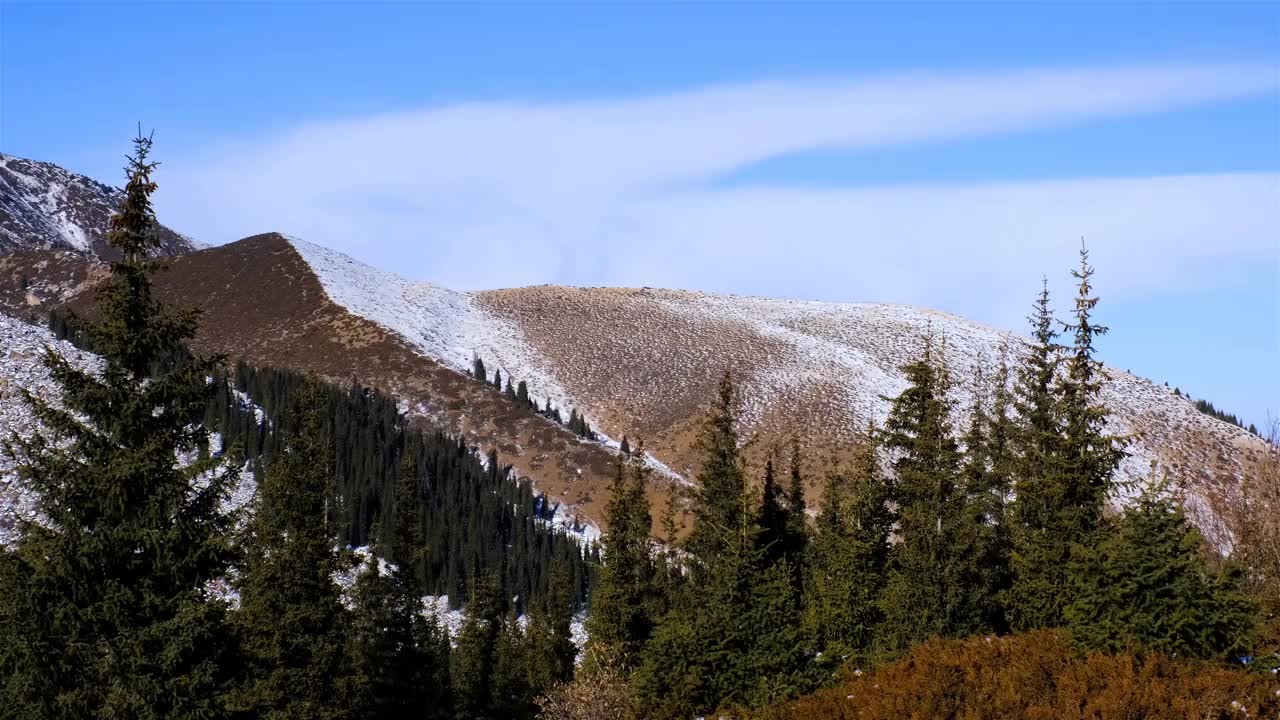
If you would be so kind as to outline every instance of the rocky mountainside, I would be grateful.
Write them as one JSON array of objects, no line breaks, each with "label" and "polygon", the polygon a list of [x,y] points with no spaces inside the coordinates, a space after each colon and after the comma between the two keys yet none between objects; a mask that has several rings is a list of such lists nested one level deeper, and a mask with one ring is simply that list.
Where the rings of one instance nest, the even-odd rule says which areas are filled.
[{"label": "rocky mountainside", "polygon": [[[1018,353],[1021,336],[927,309],[895,305],[818,303],[661,290],[540,287],[467,293],[404,279],[305,241],[269,234],[178,258],[158,282],[168,300],[205,308],[197,349],[243,358],[253,363],[306,369],[340,381],[354,377],[400,396],[411,414],[459,433],[484,449],[494,448],[541,489],[599,520],[619,438],[643,439],[655,466],[654,501],[694,472],[693,431],[723,369],[732,369],[740,383],[743,421],[754,463],[795,435],[817,459],[847,447],[858,429],[886,417],[888,400],[906,385],[898,368],[915,357],[928,334],[944,344],[962,406],[976,367],[996,364],[1002,352]],[[1113,411],[1112,430],[1133,438],[1121,477],[1132,481],[1148,477],[1154,460],[1207,501],[1236,480],[1265,446],[1254,436],[1202,413],[1166,387],[1112,368],[1105,398]],[[7,312],[32,314],[64,301],[85,310],[97,271],[90,261],[47,252],[13,256],[0,270],[0,304]],[[476,357],[507,378],[526,381],[535,400],[582,413],[603,436],[599,443],[583,440],[466,375]],[[20,271],[34,294],[12,288]]]},{"label": "rocky mountainside", "polygon": [[[109,219],[123,199],[123,191],[48,163],[19,158],[0,153],[0,255],[26,250],[46,249],[61,250],[101,259],[111,259],[117,256],[105,239]],[[161,241],[160,255],[178,255],[200,247],[193,240],[162,226],[159,230]]]}]

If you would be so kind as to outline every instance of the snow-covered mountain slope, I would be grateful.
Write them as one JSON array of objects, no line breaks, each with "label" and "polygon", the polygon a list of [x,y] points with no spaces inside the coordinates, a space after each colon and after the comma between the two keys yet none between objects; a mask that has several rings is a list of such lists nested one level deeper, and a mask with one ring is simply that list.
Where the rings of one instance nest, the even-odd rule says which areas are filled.
[{"label": "snow-covered mountain slope", "polygon": [[[53,346],[76,366],[85,369],[95,369],[99,362],[95,356],[81,351],[68,343],[57,341],[49,331],[0,314],[0,438],[8,439],[14,433],[25,436],[34,431],[37,423],[22,395],[24,390],[36,396],[56,401],[58,397],[56,387],[42,361],[44,347]],[[11,544],[18,518],[34,518],[34,496],[19,481],[6,453],[0,452],[0,546]]]},{"label": "snow-covered mountain slope", "polygon": [[[990,374],[1004,352],[1016,355],[1024,345],[1020,335],[929,309],[887,304],[808,302],[666,290],[540,287],[465,293],[379,271],[339,253],[300,240],[289,239],[336,304],[399,335],[421,353],[464,373],[478,356],[504,376],[527,381],[532,395],[566,409],[577,408],[610,437],[642,437],[654,455],[685,474],[692,472],[691,433],[722,372],[730,368],[738,378],[744,428],[762,451],[796,434],[821,451],[847,446],[868,422],[886,418],[890,398],[906,387],[900,367],[918,357],[925,336],[943,343],[946,360],[956,379],[960,409],[969,402],[971,381],[980,365]],[[1110,430],[1132,438],[1120,479],[1137,481],[1149,476],[1153,462],[1207,494],[1218,484],[1233,482],[1264,445],[1245,431],[1200,413],[1191,403],[1168,388],[1117,369],[1109,369],[1104,398],[1112,412]]]},{"label": "snow-covered mountain slope", "polygon": [[[61,249],[87,256],[110,259],[115,255],[105,240],[109,219],[123,199],[123,191],[51,164],[0,154],[0,254],[37,249]],[[161,255],[179,255],[199,248],[196,242],[165,227],[160,227]]]},{"label": "snow-covered mountain slope", "polygon": [[[57,404],[60,398],[59,391],[43,362],[44,348],[50,347],[81,369],[96,371],[102,364],[96,355],[79,350],[67,342],[58,340],[46,329],[0,314],[0,380],[0,439],[7,439],[14,435],[27,438],[38,429],[38,423],[23,396],[23,391]],[[20,518],[30,520],[35,518],[35,494],[21,482],[8,453],[0,452],[0,547],[11,544],[16,538],[16,524]],[[246,506],[256,492],[256,481],[247,464],[223,506],[229,509],[238,509]],[[221,439],[215,433],[210,442],[213,448],[221,447]],[[192,457],[178,457],[185,465]]]}]

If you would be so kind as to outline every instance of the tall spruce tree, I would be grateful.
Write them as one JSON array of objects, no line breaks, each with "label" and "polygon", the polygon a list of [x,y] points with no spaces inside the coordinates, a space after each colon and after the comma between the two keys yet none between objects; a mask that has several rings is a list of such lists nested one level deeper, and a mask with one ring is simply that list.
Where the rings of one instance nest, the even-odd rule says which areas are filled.
[{"label": "tall spruce tree", "polygon": [[577,650],[572,639],[573,602],[571,573],[565,564],[557,564],[551,569],[549,590],[531,610],[527,627],[528,667],[527,683],[532,697],[541,697],[557,685],[570,681],[573,677]]},{"label": "tall spruce tree", "polygon": [[[197,311],[169,311],[152,296],[152,275],[164,266],[151,258],[160,247],[151,199],[156,163],[148,160],[153,141],[139,133],[126,168],[127,182],[119,213],[111,218],[107,240],[121,258],[111,264],[111,276],[97,291],[98,321],[80,326],[104,363],[99,373],[80,371],[50,347],[42,358],[63,397],[61,407],[28,394],[25,398],[42,427],[52,434],[8,439],[6,450],[17,462],[22,481],[36,493],[40,522],[21,522],[16,549],[0,552],[0,711],[13,718],[220,718],[226,671],[225,605],[208,594],[206,584],[225,576],[232,556],[228,533],[233,519],[219,508],[236,476],[208,453],[208,436],[199,424],[216,389],[206,378],[218,373],[219,359],[189,357],[183,344],[195,335]],[[192,455],[202,458],[185,466],[177,457]]]},{"label": "tall spruce tree", "polygon": [[647,470],[640,459],[626,460],[619,458],[605,511],[606,531],[602,539],[603,563],[591,600],[591,613],[587,618],[588,642],[588,670],[599,666],[623,672],[631,671],[638,664],[640,652],[651,635],[655,620],[650,611],[652,596],[655,590],[655,568],[650,536],[652,527],[651,512],[646,494]]},{"label": "tall spruce tree", "polygon": [[1005,507],[1010,489],[1008,475],[1008,434],[1011,428],[1008,412],[1007,365],[1003,364],[990,381],[982,370],[985,359],[981,359],[975,372],[967,429],[964,436],[963,502],[970,519],[961,527],[963,546],[970,547],[976,558],[977,578],[972,586],[973,602],[979,609],[984,628],[1003,633],[1007,628],[1004,610],[1004,600],[1011,582],[1009,529],[1005,517]]},{"label": "tall spruce tree", "polygon": [[757,541],[764,556],[768,562],[776,562],[787,557],[788,532],[790,525],[790,513],[785,503],[784,490],[776,478],[773,458],[769,457],[766,462],[761,494],[761,501],[757,514],[757,520],[761,528]]},{"label": "tall spruce tree", "polygon": [[1099,299],[1094,298],[1087,252],[1082,245],[1080,269],[1072,272],[1078,283],[1073,322],[1062,324],[1074,336],[1063,374],[1059,370],[1063,348],[1056,343],[1046,289],[1042,291],[1033,319],[1033,344],[1018,374],[1016,405],[1022,424],[1018,445],[1020,460],[1015,484],[1013,554],[1014,578],[1009,607],[1013,628],[1021,630],[1064,625],[1064,610],[1074,583],[1070,576],[1073,552],[1094,542],[1115,470],[1124,454],[1120,439],[1104,433],[1107,412],[1100,400],[1103,376],[1102,364],[1094,358],[1094,338],[1108,330],[1092,321],[1091,314]]},{"label": "tall spruce tree", "polygon": [[503,630],[503,612],[498,578],[494,574],[475,575],[463,622],[452,657],[450,675],[457,720],[484,720],[497,717],[492,712],[494,677],[497,666],[499,640]]},{"label": "tall spruce tree", "polygon": [[899,542],[892,548],[885,589],[880,599],[885,618],[884,638],[889,648],[902,649],[933,636],[955,637],[986,630],[977,600],[978,560],[973,542],[975,520],[965,507],[960,452],[951,427],[950,379],[944,364],[935,354],[933,338],[926,338],[920,359],[902,368],[910,385],[893,401],[884,431],[884,445],[893,457],[892,499],[897,508]]},{"label": "tall spruce tree", "polygon": [[1062,414],[1056,391],[1056,383],[1062,348],[1058,343],[1046,279],[1029,318],[1032,330],[1031,343],[1023,354],[1015,376],[1014,406],[1018,419],[1018,430],[1015,439],[1017,460],[1014,481],[1011,530],[1013,535],[1012,561],[1014,576],[1008,607],[1012,628],[1022,630],[1061,626],[1064,619],[1062,613],[1068,588],[1067,571],[1071,539],[1058,534],[1058,509],[1062,504]]},{"label": "tall spruce tree", "polygon": [[1101,401],[1102,384],[1106,374],[1103,365],[1095,356],[1094,338],[1107,334],[1109,329],[1093,321],[1092,313],[1099,300],[1093,293],[1092,280],[1094,272],[1088,261],[1088,252],[1082,240],[1079,269],[1071,271],[1078,287],[1073,315],[1075,322],[1063,324],[1064,331],[1071,333],[1073,339],[1059,391],[1063,426],[1063,435],[1061,448],[1064,484],[1062,492],[1061,527],[1079,542],[1085,542],[1101,523],[1103,510],[1113,486],[1113,474],[1124,456],[1123,439],[1105,433],[1108,411]]},{"label": "tall spruce tree", "polygon": [[810,559],[805,585],[805,626],[829,664],[865,660],[874,650],[875,634],[882,617],[878,601],[885,584],[891,533],[895,518],[889,506],[889,488],[879,469],[876,429],[871,425],[859,446],[853,464],[846,471],[833,467],[825,483],[810,551]]},{"label": "tall spruce tree", "polygon": [[756,706],[798,694],[811,687],[812,678],[806,673],[798,607],[793,600],[791,570],[786,561],[767,559],[759,539],[762,532],[754,505],[758,502],[745,484],[738,452],[732,381],[727,372],[704,422],[699,444],[702,453],[701,490],[695,497],[694,526],[688,546],[693,574],[686,587],[690,596],[679,599],[657,624],[652,640],[644,647],[634,680],[641,716],[655,718],[686,717],[732,703]]},{"label": "tall spruce tree", "polygon": [[716,395],[702,423],[696,445],[702,456],[702,463],[697,477],[699,487],[693,498],[694,527],[687,542],[688,549],[697,557],[711,557],[728,549],[740,534],[748,519],[744,509],[746,493],[745,473],[740,459],[738,445],[736,397],[731,374],[726,370],[719,383]]},{"label": "tall spruce tree", "polygon": [[792,586],[797,600],[803,601],[805,565],[810,539],[805,492],[805,483],[801,467],[801,454],[798,440],[793,439],[790,466],[789,481],[786,498],[786,506],[788,511],[785,543],[785,556],[792,569]]},{"label": "tall spruce tree", "polygon": [[332,509],[334,456],[328,421],[328,402],[319,380],[311,378],[296,394],[284,423],[287,435],[271,460],[261,480],[244,541],[245,560],[236,584],[242,601],[233,625],[241,647],[246,678],[231,697],[230,706],[245,716],[283,720],[310,718],[342,720],[355,716],[356,670],[349,647],[350,618],[333,575],[342,567]]}]

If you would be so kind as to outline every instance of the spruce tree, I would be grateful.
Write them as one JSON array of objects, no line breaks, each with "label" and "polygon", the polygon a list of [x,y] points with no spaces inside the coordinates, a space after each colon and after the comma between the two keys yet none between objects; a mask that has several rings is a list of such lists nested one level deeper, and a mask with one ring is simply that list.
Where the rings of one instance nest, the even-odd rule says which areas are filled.
[{"label": "spruce tree", "polygon": [[1032,342],[1023,355],[1015,376],[1014,406],[1019,422],[1015,442],[1017,460],[1014,481],[1014,500],[1012,506],[1013,564],[1014,576],[1008,609],[1012,628],[1020,630],[1062,626],[1062,612],[1068,591],[1067,569],[1072,538],[1060,536],[1058,511],[1062,504],[1062,414],[1056,391],[1056,378],[1061,360],[1061,347],[1058,343],[1046,280],[1042,280],[1042,287],[1029,320],[1032,327]]},{"label": "spruce tree", "polygon": [[1009,493],[1007,436],[1012,427],[1008,416],[1007,365],[1002,364],[994,379],[990,381],[982,370],[981,359],[975,373],[967,430],[964,436],[963,487],[963,503],[969,519],[960,528],[962,546],[970,548],[976,559],[977,577],[972,585],[973,603],[979,607],[983,627],[998,632],[1006,630],[1003,602],[1011,581],[1009,529],[1005,517],[1005,504]]},{"label": "spruce tree", "polygon": [[494,375],[493,386],[501,391],[502,385],[502,379],[500,369],[495,369]]},{"label": "spruce tree", "polygon": [[[149,160],[152,138],[138,135],[126,169],[128,179],[119,213],[111,218],[107,239],[120,258],[111,264],[111,276],[97,291],[98,321],[77,325],[104,362],[100,373],[81,372],[50,347],[42,358],[63,398],[60,408],[28,394],[25,398],[41,426],[52,434],[9,439],[5,449],[16,461],[20,478],[36,495],[40,522],[22,522],[15,550],[0,551],[0,712],[14,718],[214,718],[222,716],[222,698],[228,666],[224,603],[210,597],[206,585],[225,576],[232,556],[229,539],[233,519],[219,507],[236,475],[210,456],[207,433],[199,426],[216,388],[206,378],[218,374],[221,360],[188,356],[184,343],[195,335],[197,311],[169,311],[153,297],[152,276],[163,265],[151,259],[160,247],[151,199],[156,163]],[[201,458],[185,466],[177,457],[193,455]]]},{"label": "spruce tree", "polygon": [[496,717],[491,713],[499,641],[503,630],[503,616],[498,578],[491,574],[475,575],[468,605],[465,609],[464,621],[452,655],[450,675],[457,720],[483,720]]},{"label": "spruce tree", "polygon": [[944,363],[936,358],[932,338],[928,338],[919,359],[903,368],[910,385],[893,401],[884,431],[884,445],[894,458],[891,491],[897,509],[899,542],[892,549],[886,583],[881,602],[885,617],[885,638],[889,647],[899,650],[934,636],[955,637],[985,630],[977,590],[978,558],[973,544],[975,519],[966,509],[959,448],[951,427],[950,380]]},{"label": "spruce tree", "polygon": [[1073,323],[1064,324],[1064,330],[1072,334],[1073,340],[1066,362],[1066,373],[1059,390],[1063,422],[1062,457],[1064,485],[1062,498],[1063,528],[1081,542],[1085,542],[1101,522],[1104,508],[1113,485],[1112,477],[1124,455],[1122,439],[1105,433],[1108,411],[1101,401],[1102,384],[1105,377],[1104,365],[1095,357],[1094,338],[1106,334],[1109,329],[1093,321],[1092,313],[1099,300],[1093,293],[1092,280],[1094,272],[1088,261],[1088,253],[1082,242],[1079,269],[1071,271],[1078,284]]},{"label": "spruce tree", "polygon": [[487,382],[487,374],[485,365],[482,359],[478,356],[473,359],[473,365],[472,374],[474,378],[483,382]]},{"label": "spruce tree", "polygon": [[1179,503],[1162,483],[1152,483],[1116,523],[1104,531],[1096,547],[1079,549],[1074,560],[1072,596],[1064,612],[1073,635],[1083,647],[1104,652],[1120,652],[1143,648],[1183,657],[1209,658],[1232,661],[1251,650],[1258,628],[1258,609],[1242,588],[1243,576],[1240,567],[1228,564],[1220,573],[1210,571],[1203,554],[1203,538],[1186,517]]},{"label": "spruce tree", "polygon": [[798,440],[793,440],[790,467],[790,478],[787,491],[786,503],[788,514],[788,520],[786,532],[785,553],[788,562],[792,568],[792,586],[798,600],[802,600],[805,571],[805,563],[810,540],[805,492],[805,483],[801,468],[801,454]]},{"label": "spruce tree", "polygon": [[787,558],[787,534],[791,523],[782,488],[776,479],[773,458],[769,457],[766,462],[760,507],[757,512],[757,520],[761,528],[757,541],[764,556],[770,563]]},{"label": "spruce tree", "polygon": [[532,697],[542,697],[555,686],[572,680],[577,651],[572,639],[573,601],[570,572],[566,564],[560,563],[552,567],[547,594],[532,608],[527,629],[528,649],[528,686]]},{"label": "spruce tree", "polygon": [[846,471],[833,467],[825,483],[810,551],[810,559],[805,584],[805,626],[828,662],[839,663],[866,659],[874,649],[876,631],[882,617],[879,605],[880,594],[884,587],[894,516],[889,507],[889,488],[879,469],[875,430],[872,426],[863,438],[852,466]]},{"label": "spruce tree", "polygon": [[244,543],[245,559],[236,583],[241,603],[233,624],[242,652],[246,678],[235,691],[229,705],[246,716],[286,720],[316,718],[337,720],[354,717],[355,668],[349,646],[350,618],[333,575],[342,567],[329,500],[333,495],[333,452],[326,396],[319,380],[309,379],[296,394],[284,423],[289,433],[268,464],[258,489]]},{"label": "spruce tree", "polygon": [[631,455],[631,448],[627,437],[624,435],[622,438],[620,445],[620,452],[624,455]]},{"label": "spruce tree", "polygon": [[736,397],[731,374],[727,370],[722,376],[714,399],[702,423],[696,445],[702,456],[702,463],[697,476],[699,487],[694,496],[693,509],[695,524],[687,543],[688,549],[697,557],[709,557],[726,550],[734,543],[734,536],[739,535],[746,520],[744,512],[745,476],[739,455],[736,421]]},{"label": "spruce tree", "polygon": [[589,664],[598,665],[625,672],[635,668],[641,650],[650,636],[655,621],[648,609],[654,592],[655,572],[650,536],[652,523],[649,503],[645,492],[648,472],[640,460],[624,461],[620,458],[616,464],[616,470],[605,512],[606,530],[602,539],[603,563],[591,600],[591,612],[587,619]]},{"label": "spruce tree", "polygon": [[760,540],[762,529],[758,521],[753,494],[746,488],[738,454],[731,379],[727,373],[704,423],[699,445],[702,451],[701,490],[695,498],[695,523],[688,546],[693,572],[686,597],[679,598],[656,626],[652,640],[644,647],[634,683],[642,717],[685,717],[730,704],[757,706],[792,696],[810,688],[812,680],[805,671],[799,612],[793,596],[791,568],[786,561],[766,558]]}]

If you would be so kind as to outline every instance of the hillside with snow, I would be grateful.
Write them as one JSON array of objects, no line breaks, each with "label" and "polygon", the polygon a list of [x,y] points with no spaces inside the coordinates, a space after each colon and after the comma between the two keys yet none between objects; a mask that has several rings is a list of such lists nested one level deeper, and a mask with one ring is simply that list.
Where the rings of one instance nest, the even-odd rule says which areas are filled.
[{"label": "hillside with snow", "polygon": [[[69,171],[54,164],[24,159],[0,153],[0,255],[26,250],[48,249],[69,251],[84,256],[110,260],[116,256],[106,241],[109,219],[125,196],[122,190]],[[160,255],[179,255],[199,248],[197,242],[161,225],[158,231],[161,241]]]},{"label": "hillside with snow", "polygon": [[[395,333],[422,354],[464,373],[477,356],[506,378],[525,381],[539,403],[547,397],[566,414],[576,408],[607,436],[638,438],[660,460],[686,475],[694,470],[690,442],[693,429],[723,370],[732,369],[739,383],[743,428],[760,449],[783,443],[793,434],[812,439],[815,450],[847,446],[868,423],[886,418],[890,400],[907,385],[899,368],[919,356],[925,337],[935,338],[956,381],[957,421],[962,421],[979,367],[990,375],[1003,356],[1015,357],[1025,345],[1020,334],[985,326],[944,312],[902,305],[815,302],[649,289],[572,288],[548,286],[465,293],[379,271],[342,254],[296,239],[289,239],[336,304]],[[1207,497],[1224,483],[1234,482],[1263,447],[1261,441],[1241,429],[1208,416],[1167,387],[1110,367],[1103,397],[1112,412],[1109,430],[1132,439],[1119,479],[1138,482],[1150,476],[1153,462]]]}]

